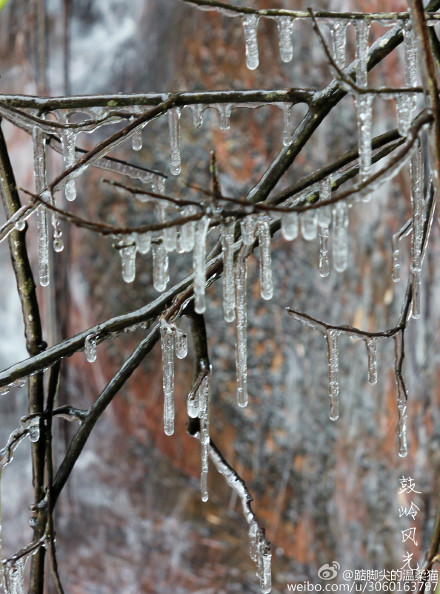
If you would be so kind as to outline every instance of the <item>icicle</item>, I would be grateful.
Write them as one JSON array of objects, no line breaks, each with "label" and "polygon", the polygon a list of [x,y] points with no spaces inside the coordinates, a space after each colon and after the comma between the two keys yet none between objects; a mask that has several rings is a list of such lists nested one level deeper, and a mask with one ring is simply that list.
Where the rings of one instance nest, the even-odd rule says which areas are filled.
[{"label": "icicle", "polygon": [[209,430],[209,405],[211,388],[210,385],[210,375],[208,374],[203,379],[199,388],[199,407],[200,429],[201,455],[201,497],[203,502],[208,501],[208,488],[207,484],[208,472],[209,445],[210,441]]},{"label": "icicle", "polygon": [[279,36],[279,47],[281,60],[286,63],[291,61],[293,57],[293,26],[294,20],[288,16],[285,16],[277,18],[277,24]]},{"label": "icicle", "polygon": [[239,255],[236,261],[235,290],[236,324],[236,362],[237,384],[237,400],[239,407],[246,407],[248,402],[247,383],[247,308],[246,297],[247,275],[247,266],[245,256]]},{"label": "icicle", "polygon": [[257,14],[247,14],[242,16],[246,50],[246,64],[248,69],[254,70],[259,66],[259,61],[257,35],[257,29],[259,18]]},{"label": "icicle", "polygon": [[[403,28],[405,49],[405,81],[407,87],[413,87],[417,86],[417,51],[414,38],[414,33],[411,21],[406,21]],[[412,120],[412,112],[417,108],[417,95],[412,93],[400,93],[396,97],[397,120],[399,133],[403,136],[407,136]]]},{"label": "icicle", "polygon": [[133,241],[132,245],[123,245],[119,249],[119,253],[121,258],[122,270],[122,275],[123,279],[126,283],[130,283],[134,281],[136,272],[136,245],[133,238],[129,237],[125,241]]},{"label": "icicle", "polygon": [[8,394],[12,388],[20,388],[25,386],[26,384],[26,380],[22,378],[17,378],[19,379],[15,380],[7,385],[2,387],[0,387],[0,396],[2,396]]},{"label": "icicle", "polygon": [[142,128],[139,128],[132,136],[132,147],[134,151],[139,151],[141,150],[143,145],[142,140]]},{"label": "icicle", "polygon": [[365,340],[366,343],[368,359],[368,380],[370,384],[375,385],[377,382],[377,344],[376,338],[370,337]]},{"label": "icicle", "polygon": [[174,108],[169,110],[168,114],[169,120],[170,148],[170,171],[172,175],[178,176],[181,172],[180,138],[179,126],[180,112],[180,108]]},{"label": "icicle", "polygon": [[209,497],[208,490],[207,482],[208,474],[208,457],[209,435],[207,432],[205,417],[200,418],[201,430],[201,444],[202,448],[201,461],[201,497],[203,502],[207,502]]},{"label": "icicle", "polygon": [[333,47],[333,53],[334,59],[338,67],[342,70],[345,68],[346,60],[346,36],[347,22],[342,20],[340,21],[338,20],[330,26],[331,33],[332,37]]},{"label": "icicle", "polygon": [[255,241],[256,221],[254,215],[249,215],[245,217],[240,223],[242,235],[243,244],[248,246],[252,246]]},{"label": "icicle", "polygon": [[47,184],[46,175],[46,154],[45,150],[46,144],[46,140],[41,129],[36,126],[33,129],[33,141],[34,163],[35,187],[36,193],[39,194],[43,191]]},{"label": "icicle", "polygon": [[[76,156],[76,133],[71,130],[67,129],[63,131],[62,140],[64,163],[66,169],[75,164]],[[65,184],[65,188],[64,188],[66,200],[70,201],[74,201],[76,197],[76,185],[74,179],[69,179]],[[65,123],[68,123],[68,118],[65,116]]]},{"label": "icicle", "polygon": [[392,243],[392,278],[395,283],[400,282],[400,260],[399,253],[400,255],[399,244],[399,238],[393,238]]},{"label": "icicle", "polygon": [[48,243],[49,239],[48,234],[48,230],[47,213],[44,207],[40,206],[37,210],[38,238],[39,268],[39,280],[41,286],[47,286],[49,283],[49,247]]},{"label": "icicle", "polygon": [[[51,196],[49,192],[44,190],[47,184],[46,175],[46,165],[45,138],[40,128],[36,126],[33,129],[34,173],[35,171],[35,189],[37,194],[41,194],[42,199],[50,203],[51,201]],[[49,285],[49,238],[47,214],[46,210],[43,206],[39,206],[37,210],[38,242],[39,266],[39,279],[41,287]]]},{"label": "icicle", "polygon": [[[176,251],[177,247],[177,228],[174,226],[164,228],[161,233],[163,246],[167,252],[172,252]],[[160,201],[156,205],[157,218],[159,223],[167,223],[167,206],[164,202]]]},{"label": "icicle", "polygon": [[56,235],[53,240],[53,248],[55,252],[59,253],[63,251],[64,249],[64,243],[60,236]]},{"label": "icicle", "polygon": [[182,331],[176,327],[175,332],[175,340],[176,356],[180,359],[184,359],[187,355],[188,349],[187,338],[187,334]]},{"label": "icicle", "polygon": [[199,104],[195,104],[191,106],[193,114],[193,123],[196,128],[200,128],[202,126],[203,122],[203,114],[204,106]]},{"label": "icicle", "polygon": [[347,234],[348,220],[348,214],[346,204],[340,201],[341,202],[337,202],[333,210],[333,267],[337,272],[341,272],[345,271],[347,266],[348,244]]},{"label": "icicle", "polygon": [[195,229],[194,249],[193,254],[194,280],[194,287],[195,303],[194,307],[196,312],[200,314],[204,313],[206,308],[205,297],[206,273],[205,267],[206,255],[206,239],[209,227],[209,219],[207,216],[203,216],[200,220],[196,222]]},{"label": "icicle", "polygon": [[195,392],[191,391],[187,397],[187,413],[190,418],[198,418],[199,414],[199,393],[197,389]]},{"label": "icicle", "polygon": [[417,320],[420,316],[421,310],[420,296],[421,290],[421,280],[423,237],[424,217],[423,206],[424,182],[423,157],[421,148],[419,144],[411,159],[410,166],[412,184],[411,191],[411,199],[413,210],[412,256],[411,261],[411,271],[413,296],[412,307],[412,317]]},{"label": "icicle", "polygon": [[252,561],[256,562],[257,558],[257,540],[258,526],[256,522],[252,522],[249,529],[249,537],[250,553],[250,557]]},{"label": "icicle", "polygon": [[363,88],[367,87],[368,71],[367,67],[368,59],[368,40],[370,23],[367,20],[364,19],[356,21],[356,82],[358,86]]},{"label": "icicle", "polygon": [[96,335],[91,334],[86,337],[84,345],[84,349],[87,361],[90,363],[96,362],[97,354]]},{"label": "icicle", "polygon": [[[399,448],[398,453],[400,457],[404,457],[408,454],[407,437],[407,400],[406,395],[403,389],[402,383],[397,375],[395,370],[395,378],[397,390],[398,427],[398,446]],[[396,368],[401,355],[402,342],[402,333],[398,332],[394,337],[395,348]]]},{"label": "icicle", "polygon": [[301,232],[304,239],[309,241],[315,239],[317,235],[317,215],[316,210],[311,209],[301,213],[299,218],[301,223]]},{"label": "icicle", "polygon": [[12,563],[8,563],[4,568],[6,586],[6,590],[8,594],[24,594],[24,572],[25,566],[28,556],[26,556],[18,559]]},{"label": "icicle", "polygon": [[173,227],[164,228],[162,232],[162,238],[163,244],[167,252],[173,252],[177,250],[177,226],[171,226]]},{"label": "icicle", "polygon": [[230,129],[230,125],[231,105],[229,104],[218,104],[215,106],[218,112],[219,116],[219,122],[221,130],[225,131]]},{"label": "icicle", "polygon": [[149,232],[145,232],[143,233],[137,233],[136,236],[136,245],[137,251],[141,254],[146,254],[150,251],[151,247],[151,233]]},{"label": "icicle", "polygon": [[260,287],[261,297],[266,300],[272,299],[273,295],[272,270],[271,251],[271,239],[269,221],[268,217],[264,215],[260,215],[258,222],[258,232],[260,251]]},{"label": "icicle", "polygon": [[298,221],[298,212],[288,212],[290,213],[283,214],[281,220],[281,232],[284,238],[289,241],[293,240],[297,237],[299,228]]},{"label": "icicle", "polygon": [[270,550],[266,550],[267,546],[263,545],[261,547],[265,549],[261,555],[262,560],[260,574],[260,584],[261,590],[263,594],[270,594],[272,585],[271,580],[271,558],[272,556]]},{"label": "icicle", "polygon": [[328,353],[329,387],[330,411],[330,419],[336,421],[339,417],[339,355],[338,338],[339,332],[334,330],[328,330],[326,336]]},{"label": "icicle", "polygon": [[176,225],[171,227],[167,227],[162,230],[162,239],[163,245],[167,252],[173,252],[177,250],[177,229]]},{"label": "icicle", "polygon": [[406,85],[410,87],[417,87],[417,49],[414,36],[413,26],[411,20],[407,20],[404,24],[403,32],[404,36],[405,52],[405,71]]},{"label": "icicle", "polygon": [[[177,242],[179,243],[177,248],[179,253],[183,253],[192,251],[194,244],[194,236],[195,222],[191,221],[181,225]],[[196,206],[189,206],[182,209],[182,217],[186,217],[194,215],[196,212]]]},{"label": "icicle", "polygon": [[282,103],[283,117],[283,146],[289,146],[292,141],[292,133],[291,110],[291,104],[287,103]]},{"label": "icicle", "polygon": [[233,248],[234,242],[234,238],[235,220],[233,219],[228,222],[223,223],[221,226],[221,235],[223,259],[224,276],[223,277],[223,298],[224,320],[231,323],[235,318],[235,292],[234,269],[234,252]]},{"label": "icicle", "polygon": [[331,206],[323,206],[318,211],[318,215],[319,241],[320,245],[319,264],[320,277],[328,277],[330,272],[328,243],[329,235],[329,227],[331,223]]},{"label": "icicle", "polygon": [[160,328],[161,334],[162,362],[163,370],[164,409],[164,430],[166,435],[172,435],[174,432],[174,338],[172,329],[166,321],[162,319]]},{"label": "icicle", "polygon": [[159,292],[164,291],[166,287],[169,280],[168,267],[168,256],[166,251],[164,247],[161,242],[154,245],[153,248],[153,285],[155,289]]},{"label": "icicle", "polygon": [[372,136],[372,109],[373,95],[366,95],[359,95],[356,99],[357,115],[359,154],[359,170],[361,181],[363,181],[369,177],[372,157],[372,150],[371,146]]}]

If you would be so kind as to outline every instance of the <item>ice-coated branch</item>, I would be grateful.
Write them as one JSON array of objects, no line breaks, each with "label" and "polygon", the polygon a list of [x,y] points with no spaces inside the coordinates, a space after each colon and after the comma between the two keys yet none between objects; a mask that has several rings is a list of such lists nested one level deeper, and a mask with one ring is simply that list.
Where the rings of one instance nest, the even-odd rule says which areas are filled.
[{"label": "ice-coated branch", "polygon": [[399,323],[396,327],[387,330],[375,332],[371,332],[363,330],[347,325],[335,325],[329,324],[305,313],[288,307],[287,312],[295,319],[321,332],[325,335],[332,330],[340,333],[344,333],[353,338],[361,339],[366,338],[390,338],[402,330],[403,325]]},{"label": "ice-coated branch", "polygon": [[377,380],[377,361],[376,346],[377,338],[393,338],[395,342],[395,376],[396,380],[399,417],[398,431],[399,439],[399,456],[405,456],[407,451],[406,440],[406,406],[407,394],[402,372],[402,365],[404,356],[403,335],[406,323],[406,318],[392,329],[378,332],[370,332],[349,326],[341,326],[329,324],[309,315],[291,308],[287,308],[288,313],[298,321],[324,334],[327,342],[329,389],[330,413],[330,420],[337,420],[339,416],[339,379],[338,375],[339,363],[339,355],[338,336],[343,333],[350,337],[363,340],[367,346],[368,366],[368,379],[370,384],[375,384]]},{"label": "ice-coated branch", "polygon": [[[3,116],[7,119],[7,109],[11,107],[19,107],[23,109],[37,109],[41,114],[63,109],[76,110],[95,107],[112,108],[118,107],[133,108],[141,106],[149,107],[157,106],[171,97],[175,106],[182,107],[189,105],[206,105],[227,103],[240,104],[261,104],[270,102],[279,103],[310,103],[314,101],[315,89],[293,88],[288,89],[207,91],[166,93],[93,95],[50,98],[24,95],[0,95],[0,107]],[[36,123],[43,123],[38,119],[33,118],[23,111],[21,115]],[[136,115],[133,111],[121,115],[127,116]],[[141,123],[136,119],[134,128]],[[70,123],[68,127],[72,127],[75,125]],[[61,124],[61,128],[66,126]]]},{"label": "ice-coated branch", "polygon": [[[346,91],[340,87],[340,81],[334,81],[315,96],[316,101],[307,113],[293,135],[290,145],[283,148],[275,158],[261,178],[248,194],[248,201],[255,203],[261,202],[266,200],[283,174],[292,164],[313,133],[336,104],[346,95]],[[403,41],[403,34],[401,26],[396,26],[378,39],[369,49],[366,58],[369,71]],[[427,11],[435,10],[440,4],[439,0],[431,0],[426,7]],[[355,77],[356,65],[354,61],[346,70],[347,75]]]},{"label": "ice-coated branch", "polygon": [[[227,16],[234,16],[242,14],[253,14],[265,17],[279,17],[286,16],[304,19],[311,18],[310,11],[279,9],[257,9],[246,7],[240,7],[231,3],[227,3],[216,0],[182,0],[184,3],[193,4],[205,10],[217,10]],[[314,13],[316,18],[328,20],[330,19],[341,20],[365,20],[394,21],[398,20],[403,21],[410,19],[408,12],[371,12],[367,13],[361,12],[342,12],[321,10]],[[440,15],[430,12],[427,16],[432,20],[440,19]],[[436,10],[433,6],[428,5],[426,11]]]},{"label": "ice-coated branch", "polygon": [[[154,319],[163,312],[166,307],[170,307],[176,297],[191,285],[191,276],[174,286],[172,290],[168,291],[152,302],[137,310],[113,318],[89,328],[78,334],[59,343],[32,357],[10,367],[0,373],[0,387],[7,385],[17,379],[31,374],[49,367],[60,358],[67,356],[83,349],[85,340],[90,334],[99,334],[98,343],[118,334],[128,328]],[[218,257],[215,262],[210,261],[211,266],[221,261]]]},{"label": "ice-coated branch", "polygon": [[[141,225],[137,226],[121,227],[99,221],[92,221],[74,214],[45,201],[42,197],[32,194],[26,190],[21,190],[31,196],[31,200],[43,206],[49,210],[57,214],[63,219],[80,228],[84,228],[102,235],[128,235],[132,233],[143,233],[163,230],[192,221],[196,221],[203,217],[203,211],[184,217],[179,217],[175,219],[157,223]],[[12,231],[12,217],[5,225],[5,231],[4,235],[0,232],[0,240],[7,235],[6,231]],[[135,193],[149,195],[153,197],[161,197],[161,195],[146,191]],[[176,200],[166,196],[163,200],[176,202]],[[119,186],[125,188],[121,183]],[[111,185],[118,185],[115,182]]]},{"label": "ice-coated branch", "polygon": [[[251,558],[256,562],[257,568],[257,575],[259,576],[261,588],[263,593],[267,593],[271,591],[271,565],[270,567],[271,553],[270,544],[265,535],[265,530],[260,523],[252,508],[252,503],[253,499],[243,479],[238,473],[226,460],[211,438],[209,441],[209,456],[218,471],[223,477],[232,490],[237,494],[241,501],[244,517],[249,527],[250,549]],[[187,426],[188,433],[194,437],[200,440],[200,423],[198,419],[190,419]]]}]

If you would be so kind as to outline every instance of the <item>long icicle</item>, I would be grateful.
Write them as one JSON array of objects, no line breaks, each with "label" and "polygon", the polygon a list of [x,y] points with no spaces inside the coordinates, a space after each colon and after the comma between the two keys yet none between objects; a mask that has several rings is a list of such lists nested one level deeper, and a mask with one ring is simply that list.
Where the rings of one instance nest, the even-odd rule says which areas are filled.
[{"label": "long icicle", "polygon": [[170,150],[170,171],[172,175],[178,176],[181,172],[180,136],[180,126],[179,122],[180,118],[180,108],[174,108],[169,110],[168,114],[169,122]]},{"label": "long icicle", "polygon": [[[63,131],[62,139],[62,143],[64,160],[64,164],[66,168],[70,167],[75,164],[76,156],[76,134],[73,130],[67,129]],[[74,201],[77,195],[75,179],[68,179],[65,184],[65,196],[67,201]],[[68,123],[67,114],[64,118],[64,123]]]},{"label": "long icicle", "polygon": [[335,330],[329,330],[326,335],[328,354],[328,365],[329,387],[330,413],[329,418],[335,422],[339,417],[339,353],[338,338],[339,332]]},{"label": "long icicle", "polygon": [[366,342],[368,361],[368,380],[371,385],[375,385],[377,382],[377,342],[376,338],[372,337],[368,337],[365,342]]},{"label": "long icicle", "polygon": [[247,265],[245,252],[242,247],[236,259],[235,290],[236,326],[236,363],[237,385],[237,402],[240,407],[245,407],[248,403],[247,380],[247,301],[246,297],[247,283]]},{"label": "long icicle", "polygon": [[342,20],[338,20],[331,25],[331,32],[333,44],[333,54],[335,61],[339,68],[343,70],[346,64],[346,37],[347,21]]},{"label": "long icicle", "polygon": [[153,245],[153,285],[156,291],[160,292],[164,291],[167,285],[169,280],[168,261],[168,255],[161,241],[160,243]]},{"label": "long icicle", "polygon": [[234,266],[234,252],[233,248],[234,242],[234,238],[235,220],[233,219],[222,224],[221,229],[221,235],[223,258],[224,273],[223,282],[223,298],[224,320],[231,323],[235,318],[235,299]]},{"label": "long icicle", "polygon": [[194,293],[195,297],[194,302],[194,308],[197,313],[201,314],[205,312],[206,308],[205,294],[206,282],[206,272],[205,268],[206,262],[206,240],[209,227],[209,218],[205,216],[196,222],[195,229],[195,240],[193,254],[194,280]]},{"label": "long icicle", "polygon": [[209,408],[211,392],[211,375],[209,371],[205,376],[202,381],[199,388],[199,407],[200,429],[201,457],[201,497],[203,502],[207,502],[209,497],[208,490],[208,483],[207,485],[208,473],[209,443],[210,443],[209,426]]},{"label": "long icicle", "polygon": [[337,202],[333,210],[333,267],[337,272],[341,272],[345,271],[347,267],[348,249],[347,226],[348,228],[348,214],[346,205],[342,202]]},{"label": "long icicle", "polygon": [[419,319],[421,312],[421,282],[422,260],[423,229],[424,223],[423,197],[424,191],[423,156],[421,147],[419,143],[417,149],[413,155],[410,162],[411,180],[411,199],[413,210],[413,222],[412,245],[411,271],[413,299],[412,302],[412,318]]},{"label": "long icicle", "polygon": [[164,320],[162,320],[160,329],[161,335],[162,360],[163,374],[164,408],[164,430],[165,434],[171,436],[174,432],[174,335],[172,327]]},{"label": "long icicle", "polygon": [[[39,266],[39,281],[41,286],[47,286],[49,283],[49,240],[48,219],[46,209],[41,205],[37,210],[38,242]],[[34,171],[35,177],[35,189],[37,194],[41,194],[46,186],[46,152],[45,147],[46,143],[44,135],[39,127],[35,126],[33,130]],[[50,202],[52,198],[47,191],[44,195],[44,199]]]},{"label": "long icicle", "polygon": [[[415,42],[413,26],[411,21],[406,21],[403,28],[405,52],[405,81],[407,87],[417,87],[417,50]],[[398,93],[396,97],[397,121],[399,133],[403,136],[407,136],[412,120],[412,112],[417,108],[417,94],[413,93]]]},{"label": "long icicle", "polygon": [[366,88],[368,79],[368,71],[367,67],[368,61],[368,40],[370,24],[367,20],[363,19],[356,21],[356,82],[359,87]]},{"label": "long icicle", "polygon": [[260,249],[260,290],[261,296],[264,300],[268,300],[272,299],[273,295],[272,267],[271,254],[271,239],[269,222],[269,218],[264,215],[260,215],[257,225]]},{"label": "long icicle", "polygon": [[[319,208],[318,210],[318,231],[320,247],[319,260],[319,268],[320,276],[324,278],[329,276],[330,271],[328,242],[329,236],[329,229],[332,218],[331,206],[330,205]],[[319,199],[326,202],[331,196],[331,181],[330,176],[321,181],[319,189]]]},{"label": "long icicle", "polygon": [[[372,114],[373,94],[364,94],[357,97],[356,98],[358,133],[359,157],[359,170],[361,181],[363,181],[369,177],[372,159]],[[369,194],[367,194],[362,198],[365,202],[369,199]]]}]

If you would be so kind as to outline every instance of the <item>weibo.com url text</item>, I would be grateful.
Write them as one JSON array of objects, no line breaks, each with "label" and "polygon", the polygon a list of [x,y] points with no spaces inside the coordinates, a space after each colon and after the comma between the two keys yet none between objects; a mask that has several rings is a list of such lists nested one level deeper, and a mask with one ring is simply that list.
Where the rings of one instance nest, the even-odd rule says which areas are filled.
[{"label": "weibo.com url text", "polygon": [[[327,583],[323,584],[317,583],[306,582],[299,584],[287,584],[287,592],[363,592],[367,593],[372,592],[400,592],[404,593],[417,592],[419,583],[416,581],[389,582],[375,581],[371,581],[344,583]],[[434,592],[436,588],[437,584],[428,580],[425,584],[425,592]]]},{"label": "weibo.com url text", "polygon": [[[301,584],[287,584],[287,591],[290,592],[417,592],[419,584],[415,581],[391,582],[353,582],[346,584],[314,584],[311,582],[305,582]],[[435,591],[437,584],[429,581],[425,585],[425,592]]]}]

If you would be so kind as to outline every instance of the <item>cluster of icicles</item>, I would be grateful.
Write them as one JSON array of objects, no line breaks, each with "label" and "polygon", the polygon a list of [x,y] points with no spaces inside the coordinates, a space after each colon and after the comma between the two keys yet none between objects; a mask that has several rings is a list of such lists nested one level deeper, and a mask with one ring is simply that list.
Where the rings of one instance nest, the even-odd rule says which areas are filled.
[{"label": "cluster of icicles", "polygon": [[[372,158],[372,116],[374,93],[358,93],[348,89],[354,93],[357,112],[357,121],[359,145],[359,167],[361,180],[367,179],[370,173]],[[33,133],[36,191],[46,203],[54,204],[54,197],[47,191],[45,134],[36,126]],[[368,41],[370,22],[366,20],[355,21],[356,35],[356,84],[361,89],[367,89]],[[45,207],[41,205],[37,210],[39,257],[39,279],[42,286],[49,285],[49,240],[48,217]],[[411,125],[412,115],[417,105],[417,94],[409,92],[399,92],[398,94],[384,93],[379,96],[396,100],[398,130],[403,136],[407,135]],[[181,107],[173,107],[168,113],[170,145],[170,172],[174,175],[179,175],[181,171],[180,136],[179,126]],[[246,45],[246,63],[251,70],[257,68],[259,63],[257,37],[258,14],[242,14]],[[411,22],[405,21],[403,27],[405,51],[405,75],[407,88],[415,87],[417,83],[416,47]],[[134,279],[134,252],[146,253],[149,249],[149,237],[137,237],[137,245],[128,237],[120,245],[124,271],[124,279]],[[336,21],[329,24],[332,39],[334,58],[340,69],[344,70],[346,66],[346,30],[348,22]],[[279,33],[281,59],[287,63],[293,56],[293,17],[283,16],[277,18]],[[226,103],[211,105],[192,104],[194,126],[200,127],[203,122],[203,113],[208,107],[217,110],[221,130],[228,130],[230,126],[230,117],[233,105]],[[66,127],[60,137],[66,169],[76,163],[76,138],[79,131]],[[167,282],[167,257],[162,247],[154,246],[153,256],[158,263],[158,276],[154,282],[158,290]],[[275,103],[283,112],[283,145],[288,146],[292,141],[291,103]],[[56,252],[62,251],[64,247],[57,214],[52,212],[53,247]],[[73,201],[76,196],[75,177],[83,171],[84,167],[69,176],[63,185],[67,201]],[[159,175],[145,172],[137,177],[146,183],[151,183],[154,190],[161,191],[164,178]],[[134,130],[131,135],[133,149],[139,151],[142,147],[142,129],[145,123]],[[192,224],[187,227],[189,232],[187,245],[183,236],[180,251],[191,251]],[[165,248],[172,252],[175,234],[164,232]],[[111,168],[128,174],[128,168],[120,162],[111,164]],[[25,217],[15,223],[18,230],[24,229]],[[64,124],[68,125],[68,116],[64,112],[59,116]],[[185,214],[194,214],[190,207]]]},{"label": "cluster of icicles", "polygon": [[[271,217],[264,213],[247,215],[240,220],[241,238],[237,238],[237,219],[226,219],[220,226],[224,270],[223,281],[224,320],[236,324],[237,403],[243,408],[248,403],[247,380],[247,317],[246,294],[247,258],[257,240],[260,251],[260,275],[261,297],[269,301],[273,294],[271,259]],[[212,219],[206,211],[202,217],[179,226],[169,226],[154,236],[151,232],[131,234],[117,238],[116,246],[121,258],[123,280],[128,283],[134,282],[136,271],[136,254],[146,254],[151,251],[153,259],[153,285],[158,292],[164,291],[169,280],[168,267],[168,253],[193,252],[195,312],[205,312],[206,262],[206,245]],[[281,217],[281,231],[285,239],[294,240],[300,232],[305,240],[320,239],[319,271],[322,278],[330,274],[329,231],[333,228],[332,257],[334,270],[342,272],[347,268],[347,235],[349,202],[338,202],[333,205],[310,209],[302,213],[288,212]],[[419,144],[410,154],[412,179],[413,231],[411,269],[413,292],[413,318],[419,317],[423,227],[423,164],[421,150]],[[160,329],[162,349],[164,402],[164,429],[167,436],[174,433],[174,357],[183,358],[187,353],[186,335],[172,323],[162,320]],[[208,499],[207,479],[209,446],[209,406],[211,386],[211,369],[202,369],[187,399],[188,416],[200,419],[201,465],[201,488],[203,501]],[[369,177],[372,160],[372,111],[374,94],[356,92],[355,96],[359,144],[359,170],[361,182]],[[326,330],[325,335],[328,350],[330,418],[335,421],[339,416],[339,330]],[[45,134],[35,126],[33,135],[36,191],[50,205],[55,199],[47,190]],[[361,89],[367,89],[368,40],[370,22],[361,19],[356,24],[356,85]],[[47,210],[40,205],[37,209],[40,284],[46,286],[49,282],[49,235]],[[407,137],[417,104],[416,93],[403,93],[383,95],[396,101],[398,127],[400,134]],[[178,176],[181,171],[180,136],[179,125],[181,109],[176,107],[168,111],[170,142],[170,173]],[[259,62],[257,36],[258,14],[242,15],[246,49],[246,62],[249,69],[257,69]],[[403,26],[405,49],[405,74],[407,87],[415,87],[417,83],[416,52],[411,22],[406,21]],[[251,526],[251,556],[256,561],[263,591],[270,592],[270,554],[258,550],[262,544]],[[334,21],[330,26],[335,62],[342,71],[346,68],[346,21]],[[288,62],[293,58],[293,17],[277,17],[281,60]],[[232,104],[191,105],[194,125],[199,128],[203,122],[203,111],[209,107],[217,109],[221,130],[229,129]],[[76,132],[66,127],[61,137],[64,164],[67,169],[76,163]],[[406,401],[398,383],[399,435],[399,455],[406,455]],[[368,357],[368,378],[371,385],[377,382],[376,338],[369,337],[365,339]],[[283,145],[288,146],[292,139],[291,104],[277,103],[284,113]],[[170,214],[177,212],[174,206],[156,199],[156,213],[159,223],[166,223]],[[164,193],[164,176],[145,172],[141,181],[152,185],[155,192]],[[52,212],[53,248],[59,252],[64,248],[58,217]],[[97,335],[90,335],[85,340],[84,348],[88,362],[96,361]],[[332,178],[328,177],[320,182],[317,188],[320,203],[331,198]],[[393,245],[393,281],[400,279],[399,248],[397,239]],[[75,178],[69,176],[64,185],[65,198],[72,202],[76,196]],[[142,124],[131,136],[133,150],[139,151],[142,147]],[[22,573],[21,560],[9,572],[9,582],[14,584]],[[178,210],[180,217],[191,217],[199,212],[196,206],[186,206]],[[15,223],[18,230],[24,229],[24,218]],[[10,591],[21,592],[20,588],[11,585]],[[127,172],[121,162],[121,174]],[[395,335],[396,347],[400,335]]]},{"label": "cluster of icicles", "polygon": [[[0,572],[0,583],[3,587],[6,594],[24,594],[25,590],[24,581],[24,573],[26,564],[28,560],[32,555],[37,553],[41,546],[45,546],[45,535],[33,548],[21,556],[15,555],[9,559],[5,559],[1,561]],[[3,470],[5,466],[12,462],[15,449],[28,436],[32,443],[36,443],[40,437],[40,417],[36,416],[23,420],[20,427],[12,432],[5,447],[0,450],[0,487]],[[2,541],[1,532],[1,516],[0,518],[0,558],[1,556]],[[32,516],[29,522],[32,526]]]}]

